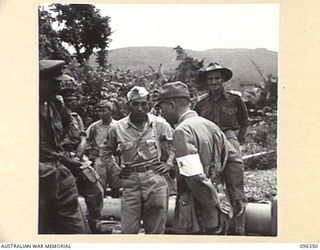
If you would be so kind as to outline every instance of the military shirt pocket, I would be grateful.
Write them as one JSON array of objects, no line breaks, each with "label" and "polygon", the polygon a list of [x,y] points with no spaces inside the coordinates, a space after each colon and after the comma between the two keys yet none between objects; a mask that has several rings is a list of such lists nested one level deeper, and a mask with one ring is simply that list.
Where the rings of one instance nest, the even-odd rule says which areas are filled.
[{"label": "military shirt pocket", "polygon": [[157,144],[156,140],[152,139],[147,139],[149,140],[144,141],[141,146],[139,150],[139,153],[144,160],[149,160],[155,158],[157,158],[158,155]]},{"label": "military shirt pocket", "polygon": [[238,109],[236,107],[230,106],[224,106],[221,108],[222,114],[221,125],[224,126],[234,126],[235,122],[236,124],[237,113]]},{"label": "military shirt pocket", "polygon": [[133,157],[134,142],[120,142],[118,146],[118,151],[119,151],[124,162],[124,163],[132,161]]},{"label": "military shirt pocket", "polygon": [[236,107],[224,106],[222,108],[222,112],[228,115],[235,115],[237,113],[237,109]]},{"label": "military shirt pocket", "polygon": [[118,150],[121,152],[130,150],[133,146],[133,142],[120,142],[118,146]]}]

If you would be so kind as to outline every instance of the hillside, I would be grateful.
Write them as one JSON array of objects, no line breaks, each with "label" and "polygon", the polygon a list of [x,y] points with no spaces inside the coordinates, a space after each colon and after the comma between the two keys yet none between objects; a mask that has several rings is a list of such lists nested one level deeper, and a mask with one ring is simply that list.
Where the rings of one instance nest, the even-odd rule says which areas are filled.
[{"label": "hillside", "polygon": [[[264,49],[213,49],[202,51],[189,50],[185,49],[187,53],[194,58],[200,60],[205,59],[205,67],[211,62],[217,62],[228,67],[233,71],[234,75],[228,84],[230,85],[236,82],[237,88],[241,86],[251,85],[262,80],[250,60],[253,60],[261,69],[265,76],[268,74],[272,74],[276,76],[278,72],[277,66],[278,62],[278,53]],[[164,71],[173,71],[179,62],[176,59],[176,54],[172,47],[128,47],[109,51],[108,62],[114,68],[118,68],[124,70],[130,69],[132,71],[140,70],[141,71],[148,70],[150,65],[155,69],[157,69],[161,63]],[[90,64],[96,65],[94,55],[90,59]]]}]

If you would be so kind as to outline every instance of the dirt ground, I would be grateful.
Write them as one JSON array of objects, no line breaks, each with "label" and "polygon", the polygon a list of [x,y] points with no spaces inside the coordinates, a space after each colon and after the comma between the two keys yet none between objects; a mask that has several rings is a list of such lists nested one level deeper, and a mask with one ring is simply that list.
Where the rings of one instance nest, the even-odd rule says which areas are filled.
[{"label": "dirt ground", "polygon": [[245,184],[244,186],[245,194],[249,202],[270,202],[277,193],[277,170],[275,167],[274,169],[264,170],[249,170],[245,171],[244,178]]}]

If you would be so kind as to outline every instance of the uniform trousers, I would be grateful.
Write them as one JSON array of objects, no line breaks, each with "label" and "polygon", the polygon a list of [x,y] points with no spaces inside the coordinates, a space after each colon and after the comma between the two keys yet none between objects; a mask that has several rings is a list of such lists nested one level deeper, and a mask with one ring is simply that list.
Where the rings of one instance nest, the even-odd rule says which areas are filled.
[{"label": "uniform trousers", "polygon": [[103,207],[103,200],[104,192],[102,186],[97,179],[95,182],[89,180],[84,176],[81,173],[77,178],[76,184],[79,191],[79,194],[84,197],[85,201],[88,210],[87,219],[90,227],[94,232],[95,228],[95,223],[101,220],[101,216]]},{"label": "uniform trousers", "polygon": [[126,179],[120,179],[121,185],[123,189],[121,204],[121,218],[122,234],[136,234],[139,232],[141,220],[143,221],[143,225],[146,234],[164,234],[167,217],[168,207],[168,189],[166,180],[164,176],[155,173],[151,170],[146,170],[148,171],[138,173],[134,172]]},{"label": "uniform trousers", "polygon": [[84,220],[81,214],[78,202],[78,191],[76,185],[75,178],[67,168],[62,165],[56,166],[56,162],[47,162],[45,163],[40,163],[40,173],[42,166],[47,169],[51,167],[51,171],[46,174],[40,174],[39,179],[39,234],[82,234],[87,233]]},{"label": "uniform trousers", "polygon": [[[231,221],[230,226],[229,233],[227,234],[236,235],[245,235],[245,213],[241,214],[243,215],[237,216],[235,214]],[[238,133],[231,130],[229,130],[224,132],[228,140],[233,146],[240,155],[241,157],[242,155],[240,144],[237,138],[237,135]]]}]

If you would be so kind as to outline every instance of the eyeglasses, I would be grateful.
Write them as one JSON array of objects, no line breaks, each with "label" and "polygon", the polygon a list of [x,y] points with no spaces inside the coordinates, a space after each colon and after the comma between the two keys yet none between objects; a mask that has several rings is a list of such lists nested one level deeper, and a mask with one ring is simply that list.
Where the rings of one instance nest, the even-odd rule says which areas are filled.
[{"label": "eyeglasses", "polygon": [[140,102],[132,101],[131,104],[134,108],[135,107],[141,106],[142,108],[146,108],[147,107],[149,103],[147,102]]}]

